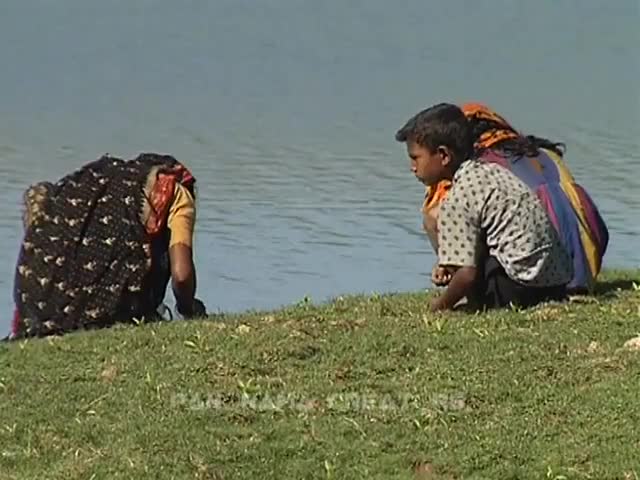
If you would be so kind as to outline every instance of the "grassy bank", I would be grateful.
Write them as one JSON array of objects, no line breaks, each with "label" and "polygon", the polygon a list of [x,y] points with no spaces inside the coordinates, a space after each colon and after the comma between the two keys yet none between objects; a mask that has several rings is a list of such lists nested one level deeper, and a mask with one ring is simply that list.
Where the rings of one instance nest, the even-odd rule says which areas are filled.
[{"label": "grassy bank", "polygon": [[610,272],[604,277],[596,297],[519,312],[505,311],[481,315],[428,313],[426,293],[342,298],[321,307],[304,302],[281,311],[228,316],[202,321],[132,327],[69,335],[59,339],[22,342],[0,347],[0,479],[112,479],[116,478],[199,479],[414,479],[510,478],[515,479],[639,479],[640,475],[640,353],[623,345],[640,334],[640,272]]}]

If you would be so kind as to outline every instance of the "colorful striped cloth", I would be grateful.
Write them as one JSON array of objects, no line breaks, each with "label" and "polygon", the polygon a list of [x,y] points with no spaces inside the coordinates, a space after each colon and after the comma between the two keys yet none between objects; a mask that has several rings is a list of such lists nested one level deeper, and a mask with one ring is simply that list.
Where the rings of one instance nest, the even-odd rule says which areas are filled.
[{"label": "colorful striped cloth", "polygon": [[[504,140],[516,138],[520,134],[500,116],[482,104],[466,104],[462,108],[466,116],[490,119],[503,126],[492,131],[486,132],[475,141],[475,149],[484,149],[480,160],[499,164],[509,169],[535,192],[547,211],[565,246],[573,258],[574,266],[574,277],[568,286],[571,289],[592,289],[602,266],[602,261],[608,245],[609,238],[608,229],[595,204],[584,188],[577,183],[564,163],[560,155],[551,150],[540,148],[537,157],[515,156],[500,150],[499,144]],[[445,197],[451,185],[449,181],[444,181],[427,189],[423,210],[425,212],[439,204]]]},{"label": "colorful striped cloth", "polygon": [[601,269],[603,259],[609,240],[608,230],[595,204],[583,187],[576,183],[573,177],[558,154],[550,150],[542,149],[537,157],[519,157],[508,156],[497,150],[487,150],[482,158],[483,161],[497,163],[509,169],[535,192],[547,211],[565,246],[573,258],[574,268],[574,276],[568,287],[572,289],[584,289],[591,290]]}]

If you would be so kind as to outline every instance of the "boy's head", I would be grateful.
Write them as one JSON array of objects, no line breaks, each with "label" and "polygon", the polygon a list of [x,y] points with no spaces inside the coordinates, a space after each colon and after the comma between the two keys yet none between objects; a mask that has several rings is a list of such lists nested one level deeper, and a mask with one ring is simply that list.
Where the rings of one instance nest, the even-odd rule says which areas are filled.
[{"label": "boy's head", "polygon": [[441,103],[420,112],[413,117],[397,132],[395,137],[397,141],[406,143],[408,154],[411,160],[411,169],[415,176],[424,184],[433,185],[444,179],[451,179],[458,167],[472,153],[472,143],[469,125],[465,115],[459,107],[453,104]]}]

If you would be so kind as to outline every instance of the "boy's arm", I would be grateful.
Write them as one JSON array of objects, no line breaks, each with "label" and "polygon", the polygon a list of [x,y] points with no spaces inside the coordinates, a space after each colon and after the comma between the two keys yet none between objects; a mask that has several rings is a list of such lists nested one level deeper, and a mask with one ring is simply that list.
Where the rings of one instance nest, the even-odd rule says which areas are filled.
[{"label": "boy's arm", "polygon": [[477,268],[472,266],[466,266],[456,269],[451,279],[447,288],[443,294],[433,299],[431,303],[431,310],[435,311],[451,309],[464,297],[474,290],[474,286],[476,281]]},{"label": "boy's arm", "polygon": [[466,185],[460,185],[460,187],[449,192],[448,198],[442,203],[438,217],[438,250],[439,264],[450,272],[452,276],[447,288],[442,295],[433,299],[431,305],[432,311],[452,309],[459,300],[474,293],[477,276],[477,265],[482,234],[481,225],[481,213],[477,202],[472,202],[467,198]]}]

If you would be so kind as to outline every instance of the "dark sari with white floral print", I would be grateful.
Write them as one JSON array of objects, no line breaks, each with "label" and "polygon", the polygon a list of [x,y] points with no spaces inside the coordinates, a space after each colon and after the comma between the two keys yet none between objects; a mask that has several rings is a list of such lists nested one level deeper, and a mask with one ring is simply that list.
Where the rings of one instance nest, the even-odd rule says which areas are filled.
[{"label": "dark sari with white floral print", "polygon": [[143,154],[133,160],[127,161],[106,155],[53,184],[42,183],[30,188],[28,192],[38,191],[39,202],[26,229],[15,272],[14,297],[19,321],[14,336],[18,338],[59,334],[74,330],[107,327],[119,321],[155,319],[157,308],[162,301],[170,277],[167,253],[169,232],[165,229],[151,238],[147,233],[140,217],[145,199],[144,187],[151,169],[156,166],[171,168],[177,161],[172,157],[153,154]]}]

